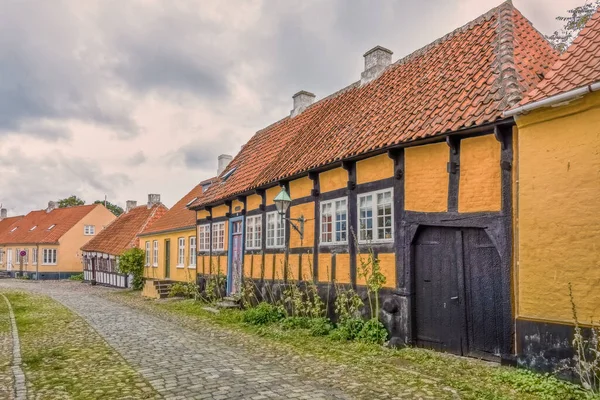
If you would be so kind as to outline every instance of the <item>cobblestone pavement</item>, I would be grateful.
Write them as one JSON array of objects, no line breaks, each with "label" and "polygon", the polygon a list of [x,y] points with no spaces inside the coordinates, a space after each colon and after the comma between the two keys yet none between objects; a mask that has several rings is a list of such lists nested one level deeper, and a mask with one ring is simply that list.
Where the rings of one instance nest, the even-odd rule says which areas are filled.
[{"label": "cobblestone pavement", "polygon": [[268,355],[260,359],[241,348],[232,348],[217,337],[204,335],[167,322],[144,312],[130,308],[94,294],[98,289],[81,284],[64,282],[23,282],[12,280],[2,280],[0,287],[28,290],[48,295],[60,302],[87,320],[96,331],[146,378],[161,395],[168,399],[251,399],[255,400],[276,398],[309,399],[345,399],[349,396],[320,382],[311,381],[286,368],[284,363]]}]

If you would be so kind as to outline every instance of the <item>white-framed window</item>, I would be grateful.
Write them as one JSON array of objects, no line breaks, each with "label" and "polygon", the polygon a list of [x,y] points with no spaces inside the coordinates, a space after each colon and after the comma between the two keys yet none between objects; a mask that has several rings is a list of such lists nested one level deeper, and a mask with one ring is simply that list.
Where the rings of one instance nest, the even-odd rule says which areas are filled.
[{"label": "white-framed window", "polygon": [[266,248],[280,248],[285,246],[285,227],[283,217],[276,210],[267,214],[266,239]]},{"label": "white-framed window", "polygon": [[153,243],[153,258],[152,262],[153,267],[157,267],[158,265],[158,259],[159,247],[158,240],[154,240]]},{"label": "white-framed window", "polygon": [[255,216],[251,216],[246,218],[246,249],[252,250],[253,249],[261,249],[262,243],[262,215],[257,215]]},{"label": "white-framed window", "polygon": [[181,237],[179,238],[178,239],[178,259],[177,266],[179,267],[183,267],[185,262],[185,238]]},{"label": "white-framed window", "polygon": [[16,258],[15,256],[16,260],[16,264],[20,264],[21,258],[20,254],[20,250],[21,249],[17,248],[15,250]]},{"label": "white-framed window", "polygon": [[204,225],[199,225],[198,228],[198,239],[199,251],[209,251],[210,249],[210,227],[209,223]]},{"label": "white-framed window", "polygon": [[196,247],[197,249],[196,242],[196,237],[194,236],[190,236],[189,239],[189,266],[191,267],[195,267],[196,265],[197,254]]},{"label": "white-framed window", "polygon": [[357,200],[358,206],[358,225],[359,235],[358,239],[359,243],[363,243],[371,241],[380,242],[393,241],[393,191],[392,188],[359,195]]},{"label": "white-framed window", "polygon": [[4,260],[4,250],[2,249],[0,249],[0,264],[3,264]]},{"label": "white-framed window", "polygon": [[93,225],[85,225],[84,228],[84,235],[88,236],[90,235],[94,235],[95,233],[95,226]]},{"label": "white-framed window", "polygon": [[56,265],[57,263],[57,249],[43,249],[43,264],[46,265]]},{"label": "white-framed window", "polygon": [[32,248],[31,251],[32,259],[32,263],[33,265],[37,265],[38,261],[38,252],[37,248]]},{"label": "white-framed window", "polygon": [[213,223],[212,228],[212,250],[215,251],[224,250],[225,222],[219,222],[217,223]]},{"label": "white-framed window", "polygon": [[347,198],[341,198],[321,203],[321,244],[345,244],[348,240],[348,215]]},{"label": "white-framed window", "polygon": [[145,244],[145,266],[150,266],[151,261],[150,246],[150,241],[146,241]]}]

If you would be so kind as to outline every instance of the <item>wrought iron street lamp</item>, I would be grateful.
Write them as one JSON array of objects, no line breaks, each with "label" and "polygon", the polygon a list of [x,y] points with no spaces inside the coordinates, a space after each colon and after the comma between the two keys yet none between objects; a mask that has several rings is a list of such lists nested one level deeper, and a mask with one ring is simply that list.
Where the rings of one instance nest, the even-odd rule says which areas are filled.
[{"label": "wrought iron street lamp", "polygon": [[[285,216],[290,206],[291,202],[291,198],[283,185],[278,195],[274,198],[274,202],[276,206],[277,210],[283,220],[290,222],[291,227],[298,232],[301,240],[303,240],[304,228],[304,223],[307,221],[302,214],[299,218],[288,218]],[[294,222],[298,222],[297,226]]]}]

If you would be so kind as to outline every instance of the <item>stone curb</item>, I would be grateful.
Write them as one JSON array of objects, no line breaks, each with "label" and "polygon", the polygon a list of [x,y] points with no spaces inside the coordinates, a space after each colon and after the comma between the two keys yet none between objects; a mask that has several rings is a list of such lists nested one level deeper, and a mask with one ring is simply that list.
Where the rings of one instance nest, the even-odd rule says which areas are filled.
[{"label": "stone curb", "polygon": [[11,323],[11,330],[13,346],[13,350],[12,365],[11,369],[13,374],[15,395],[15,400],[26,400],[27,396],[27,391],[25,381],[25,375],[22,369],[22,360],[21,356],[20,343],[16,321],[12,307],[8,299],[4,294],[0,294],[4,299],[7,305],[9,312],[9,316]]}]

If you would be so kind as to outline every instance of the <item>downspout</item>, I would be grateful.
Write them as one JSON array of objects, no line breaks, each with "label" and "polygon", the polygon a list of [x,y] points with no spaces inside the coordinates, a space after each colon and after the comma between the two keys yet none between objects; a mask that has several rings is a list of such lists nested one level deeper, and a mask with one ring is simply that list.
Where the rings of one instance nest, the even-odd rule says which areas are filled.
[{"label": "downspout", "polygon": [[558,103],[571,100],[589,93],[600,90],[600,81],[592,84],[550,97],[531,103],[506,111],[502,114],[506,117],[512,117],[516,115],[526,113],[533,110]]},{"label": "downspout", "polygon": [[36,247],[36,280],[39,280],[39,262],[40,264],[39,255],[39,244],[37,244]]}]

